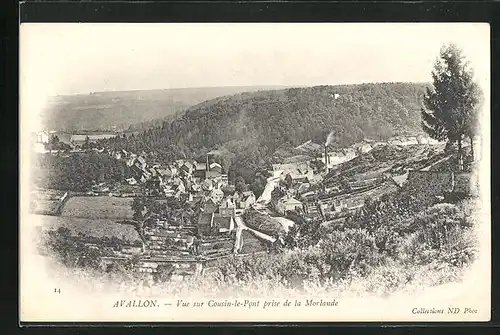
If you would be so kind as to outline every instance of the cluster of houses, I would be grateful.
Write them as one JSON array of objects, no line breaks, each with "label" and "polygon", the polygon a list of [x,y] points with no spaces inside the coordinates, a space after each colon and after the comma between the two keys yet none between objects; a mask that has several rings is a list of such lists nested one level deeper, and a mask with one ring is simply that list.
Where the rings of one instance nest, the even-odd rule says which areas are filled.
[{"label": "cluster of houses", "polygon": [[[299,160],[295,163],[273,164],[271,173],[274,178],[279,178],[279,192],[274,192],[271,203],[275,211],[284,216],[289,210],[301,213],[307,217],[322,217],[335,216],[342,212],[356,210],[364,205],[365,197],[377,197],[397,191],[402,185],[389,176],[383,176],[369,180],[351,181],[346,185],[325,185],[321,182],[332,167],[351,160],[362,154],[367,153],[378,146],[395,145],[400,146],[430,144],[440,143],[423,135],[416,136],[401,136],[393,137],[384,142],[367,139],[350,147],[333,150],[328,146],[324,146],[308,141],[295,148],[298,153],[310,155],[308,160]],[[319,171],[311,164],[316,160],[320,160],[325,166],[324,171]],[[320,184],[322,187],[312,187]]]},{"label": "cluster of houses", "polygon": [[186,160],[180,159],[166,165],[155,162],[148,162],[145,153],[140,154],[130,153],[125,150],[107,152],[117,160],[125,160],[128,167],[130,167],[133,175],[125,180],[128,185],[133,187],[147,183],[150,195],[163,196],[168,198],[172,197],[184,202],[194,202],[211,198],[217,201],[221,200],[223,196],[222,188],[228,185],[228,175],[224,173],[221,165],[215,162],[210,162],[208,156],[206,162],[199,162],[192,160]]},{"label": "cluster of houses", "polygon": [[[32,139],[34,151],[38,153],[59,153],[57,149],[49,150],[48,145],[55,136],[58,141],[65,144],[70,150],[70,152],[84,152],[82,145],[88,141],[90,143],[94,143],[102,139],[106,139],[116,137],[117,133],[107,132],[98,132],[74,134],[70,133],[52,130],[42,130],[32,134]],[[100,149],[94,148],[91,150],[103,152],[103,148]]]},{"label": "cluster of houses", "polygon": [[365,138],[362,142],[354,144],[350,147],[333,150],[326,148],[325,153],[322,153],[321,160],[326,166],[327,168],[331,168],[336,165],[349,161],[361,154],[367,153],[377,147],[389,145],[399,146],[420,145],[432,145],[439,144],[439,142],[427,136],[421,135],[416,136],[398,136],[392,137],[385,141],[377,141],[367,138]]},{"label": "cluster of houses", "polygon": [[216,201],[211,198],[204,202],[198,221],[198,231],[201,235],[230,234],[235,231],[236,225],[235,221],[237,216],[241,216],[245,210],[250,208],[256,201],[254,193],[250,191],[240,193],[235,191],[233,194],[225,196],[221,201]]},{"label": "cluster of houses", "polygon": [[226,235],[235,231],[235,217],[240,215],[256,201],[255,193],[248,191],[239,193],[229,186],[228,176],[224,172],[221,165],[211,161],[209,154],[204,162],[199,162],[192,160],[180,159],[164,166],[155,163],[151,164],[147,162],[145,154],[138,155],[122,150],[118,152],[109,152],[115,159],[125,159],[128,166],[132,168],[136,176],[125,180],[131,186],[148,183],[148,187],[157,191],[160,196],[177,199],[183,203],[200,203],[201,212],[197,224],[196,231],[200,236]]}]

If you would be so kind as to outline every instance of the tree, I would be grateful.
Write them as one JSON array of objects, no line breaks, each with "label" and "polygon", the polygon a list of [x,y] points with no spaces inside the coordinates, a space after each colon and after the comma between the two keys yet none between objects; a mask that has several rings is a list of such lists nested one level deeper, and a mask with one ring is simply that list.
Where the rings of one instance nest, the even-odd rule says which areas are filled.
[{"label": "tree", "polygon": [[82,149],[89,149],[90,147],[90,140],[89,136],[86,136],[85,139],[85,141],[82,147],[84,148]]},{"label": "tree", "polygon": [[236,191],[240,193],[248,190],[248,186],[245,181],[243,177],[240,176],[236,178],[235,187]]},{"label": "tree", "polygon": [[436,62],[432,71],[433,83],[433,88],[427,88],[423,102],[425,107],[422,111],[422,128],[433,138],[439,140],[447,140],[452,143],[458,143],[459,169],[463,169],[462,144],[464,137],[468,137],[472,143],[478,116],[481,93],[479,87],[473,80],[473,72],[461,51],[455,44],[441,47],[440,57]]}]

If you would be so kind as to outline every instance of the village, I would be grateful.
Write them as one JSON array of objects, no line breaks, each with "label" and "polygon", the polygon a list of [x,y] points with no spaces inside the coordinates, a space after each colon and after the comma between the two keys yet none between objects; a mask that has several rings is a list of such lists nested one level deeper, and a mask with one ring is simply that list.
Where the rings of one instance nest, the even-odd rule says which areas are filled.
[{"label": "village", "polygon": [[[282,226],[285,232],[294,224],[293,215],[298,215],[308,221],[320,219],[325,222],[337,221],[363,206],[367,198],[376,199],[395,192],[405,186],[430,189],[432,194],[426,196],[437,197],[466,188],[468,179],[450,172],[436,172],[432,167],[447,160],[447,156],[432,154],[438,148],[443,148],[444,144],[423,136],[398,136],[383,142],[367,139],[348,148],[336,149],[326,143],[322,145],[308,141],[294,149],[296,155],[288,158],[282,163],[272,165],[264,192],[257,198],[253,191],[238,192],[229,183],[228,176],[219,163],[215,162],[210,152],[203,161],[181,159],[165,164],[150,159],[145,152],[138,154],[125,151],[112,151],[97,147],[82,149],[77,145],[73,145],[72,152],[91,150],[105,152],[117,160],[123,160],[134,173],[120,183],[98,183],[86,192],[85,196],[103,196],[127,198],[148,197],[161,201],[173,199],[186,208],[199,208],[198,216],[193,219],[174,220],[154,214],[147,217],[137,228],[142,245],[125,244],[115,248],[107,248],[108,254],[101,258],[102,268],[135,259],[135,270],[152,276],[167,266],[172,276],[178,278],[198,274],[209,269],[212,261],[234,255],[240,256],[270,252],[284,245],[283,237],[271,234],[245,222],[245,212],[255,212],[273,219]],[[397,154],[406,153],[404,159],[398,156],[398,165],[390,161],[384,166],[383,160],[371,159],[379,165],[369,166],[365,157],[392,150]],[[66,193],[56,199],[55,216],[68,197]],[[49,142],[45,137],[39,136],[36,144]],[[90,248],[101,248],[98,244],[87,243]],[[366,171],[355,171],[362,165],[366,167]],[[364,159],[361,165],[353,162],[357,159]],[[88,137],[79,140],[90,142]]]}]

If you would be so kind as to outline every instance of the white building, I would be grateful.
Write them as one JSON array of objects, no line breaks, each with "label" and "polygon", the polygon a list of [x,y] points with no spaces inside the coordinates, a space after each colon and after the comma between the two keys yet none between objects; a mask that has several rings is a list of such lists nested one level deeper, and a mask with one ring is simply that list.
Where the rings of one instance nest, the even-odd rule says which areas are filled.
[{"label": "white building", "polygon": [[49,132],[45,131],[42,131],[37,133],[37,143],[49,143],[49,140],[50,136]]}]

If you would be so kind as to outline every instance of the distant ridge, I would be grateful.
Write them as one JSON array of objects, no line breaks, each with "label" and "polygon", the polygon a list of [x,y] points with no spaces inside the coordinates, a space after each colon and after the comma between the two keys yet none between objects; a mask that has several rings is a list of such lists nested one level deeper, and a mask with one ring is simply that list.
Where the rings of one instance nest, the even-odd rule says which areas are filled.
[{"label": "distant ridge", "polygon": [[227,87],[205,87],[138,90],[93,92],[86,94],[62,95],[51,97],[42,112],[42,122],[44,128],[53,130],[64,131],[97,130],[120,131],[128,130],[132,125],[138,125],[137,130],[143,129],[153,125],[164,119],[171,120],[181,115],[188,108],[201,102],[215,98],[245,92],[253,92],[257,91],[283,89],[283,86],[231,86]]}]

